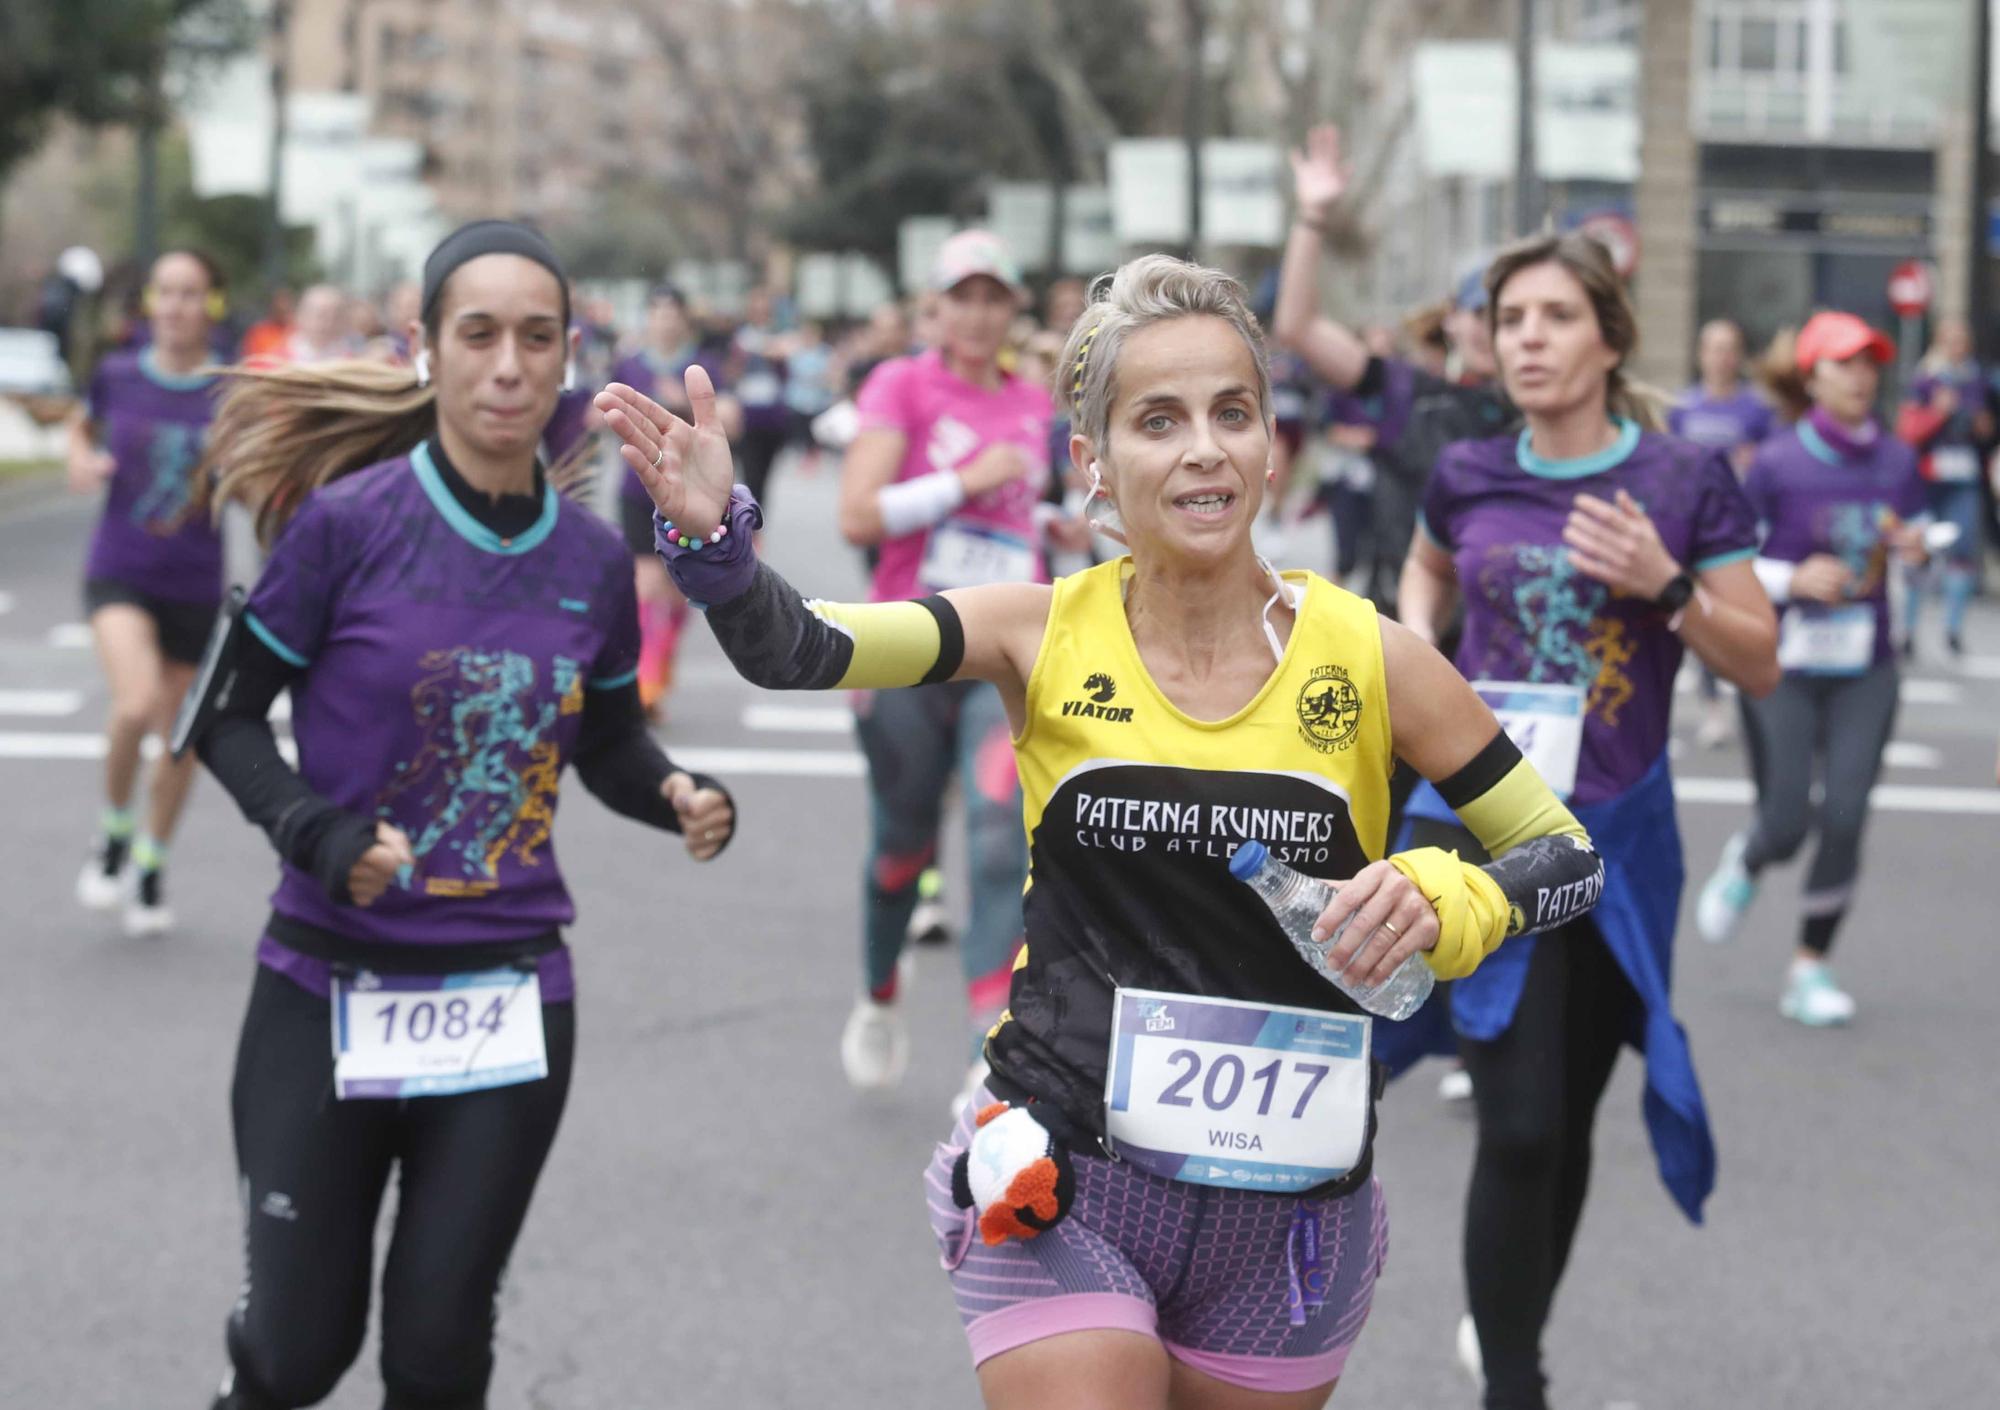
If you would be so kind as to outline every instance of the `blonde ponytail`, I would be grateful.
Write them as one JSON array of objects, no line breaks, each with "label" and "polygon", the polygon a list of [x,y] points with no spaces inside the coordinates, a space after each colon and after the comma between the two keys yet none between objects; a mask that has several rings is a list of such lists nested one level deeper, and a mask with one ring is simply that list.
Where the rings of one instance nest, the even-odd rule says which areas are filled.
[{"label": "blonde ponytail", "polygon": [[308,493],[356,470],[411,451],[435,430],[435,389],[418,383],[411,370],[373,361],[351,360],[310,365],[261,368],[240,365],[224,370],[229,383],[210,431],[208,453],[196,477],[197,504],[216,517],[227,502],[241,502],[253,513],[258,541],[267,550]]}]

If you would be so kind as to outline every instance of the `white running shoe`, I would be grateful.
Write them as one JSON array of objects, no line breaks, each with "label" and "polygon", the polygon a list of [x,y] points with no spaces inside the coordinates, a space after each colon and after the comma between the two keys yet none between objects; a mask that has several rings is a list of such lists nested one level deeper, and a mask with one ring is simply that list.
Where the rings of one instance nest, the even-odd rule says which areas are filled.
[{"label": "white running shoe", "polygon": [[952,938],[949,908],[940,896],[920,899],[913,913],[906,934],[913,945],[933,946],[949,944]]},{"label": "white running shoe", "polygon": [[880,1004],[866,994],[858,998],[842,1032],[840,1054],[845,1076],[852,1087],[864,1090],[889,1089],[900,1083],[907,1067],[910,1046],[906,1027],[894,1001]]},{"label": "white running shoe", "polygon": [[976,1097],[990,1075],[990,1067],[983,1057],[972,1062],[960,1091],[951,1100],[951,1112],[953,1119],[957,1120]]},{"label": "white running shoe", "polygon": [[1697,929],[1705,941],[1712,944],[1725,943],[1732,938],[1756,896],[1757,882],[1742,863],[1748,840],[1747,833],[1737,833],[1726,842],[1715,871],[1704,884],[1698,898],[1696,914]]},{"label": "white running shoe", "polygon": [[1463,1315],[1458,1325],[1456,1337],[1456,1355],[1461,1368],[1479,1385],[1484,1386],[1483,1357],[1474,1318],[1468,1313]]},{"label": "white running shoe", "polygon": [[1473,1084],[1469,1072],[1460,1064],[1449,1069],[1440,1079],[1437,1093],[1439,1100],[1449,1103],[1469,1101],[1473,1094]]},{"label": "white running shoe", "polygon": [[147,938],[163,934],[173,927],[173,914],[164,902],[161,872],[156,869],[139,873],[126,906],[123,919],[124,932],[130,938]]},{"label": "white running shoe", "polygon": [[1800,961],[1793,964],[1779,1007],[1782,1016],[1809,1027],[1829,1027],[1845,1025],[1855,1017],[1856,1004],[1853,998],[1839,988],[1829,967],[1823,962]]},{"label": "white running shoe", "polygon": [[77,877],[75,892],[78,903],[91,911],[107,912],[116,908],[130,894],[125,871],[130,846],[126,840],[102,838]]}]

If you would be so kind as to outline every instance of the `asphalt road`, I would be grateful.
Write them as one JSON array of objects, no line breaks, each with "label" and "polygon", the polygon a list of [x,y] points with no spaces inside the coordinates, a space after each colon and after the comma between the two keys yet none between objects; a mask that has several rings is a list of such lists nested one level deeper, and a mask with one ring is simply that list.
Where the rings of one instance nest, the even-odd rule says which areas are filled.
[{"label": "asphalt road", "polygon": [[[911,1004],[917,1062],[898,1093],[863,1099],[845,1088],[834,1053],[854,985],[865,799],[840,699],[766,696],[739,682],[701,633],[688,651],[667,742],[727,778],[741,803],[743,836],[706,870],[569,785],[557,845],[579,905],[580,1049],[569,1110],[504,1291],[494,1407],[973,1407],[977,1390],[922,1210],[919,1175],[963,1070],[954,957],[923,952]],[[1548,1343],[1556,1403],[1568,1410],[1992,1406],[2000,1370],[2000,1219],[1993,1204],[2000,1135],[1991,1069],[2000,952],[1990,869],[2000,860],[2000,794],[1992,778],[2000,707],[2000,612],[1981,610],[1963,666],[1927,659],[1913,672],[1869,843],[1867,875],[1836,959],[1862,1010],[1850,1031],[1809,1033],[1780,1021],[1774,1005],[1796,918],[1797,870],[1776,875],[1737,944],[1713,951],[1685,931],[1676,984],[1717,1129],[1722,1177],[1704,1229],[1685,1225],[1657,1184],[1638,1113],[1637,1062],[1626,1059],[1599,1123],[1596,1184]],[[99,808],[95,747],[104,702],[76,600],[88,505],[17,493],[0,510],[0,800],[7,975],[0,1011],[0,1405],[102,1410],[202,1407],[223,1366],[220,1332],[242,1270],[226,1090],[273,862],[212,780],[198,786],[170,873],[178,930],[142,944],[73,906],[70,890]],[[1384,1107],[1379,1166],[1393,1213],[1389,1270],[1335,1406],[1472,1407],[1476,1398],[1450,1355],[1462,1298],[1457,1248],[1472,1129],[1465,1109],[1439,1103],[1431,1067],[1394,1088]],[[858,565],[833,539],[829,482],[782,478],[769,552],[798,584],[830,597],[859,587]],[[1683,829],[1697,878],[1747,810],[1738,754],[1687,748],[1680,760]],[[372,1344],[328,1406],[356,1410],[379,1404]]]}]

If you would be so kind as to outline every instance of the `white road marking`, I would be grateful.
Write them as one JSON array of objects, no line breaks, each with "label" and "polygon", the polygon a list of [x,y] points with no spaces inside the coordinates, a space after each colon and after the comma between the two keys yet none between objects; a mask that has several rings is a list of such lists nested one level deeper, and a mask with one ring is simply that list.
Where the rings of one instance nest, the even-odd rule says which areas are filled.
[{"label": "white road marking", "polygon": [[1968,677],[1987,680],[2000,680],[2000,657],[1984,656],[1971,656],[1963,659],[1960,663],[1960,670]]},{"label": "white road marking", "polygon": [[1900,699],[1905,704],[1955,705],[1963,699],[1963,688],[1956,683],[1943,680],[1919,678],[1904,678],[1900,684]]},{"label": "white road marking", "polygon": [[[1890,784],[1877,785],[1871,795],[1871,807],[1877,811],[1941,814],[2000,814],[2000,788],[1967,788]],[[1721,778],[1676,778],[1675,782],[1676,801],[1691,804],[1752,804],[1755,799],[1755,789],[1748,780]]]},{"label": "white road marking", "polygon": [[1885,748],[1883,759],[1888,766],[1913,769],[1934,770],[1943,766],[1943,752],[1938,748],[1912,741],[1892,740]]},{"label": "white road marking", "polygon": [[676,748],[672,751],[675,762],[728,779],[730,775],[756,776],[843,778],[865,777],[865,762],[859,752],[827,750],[777,750],[738,748]]},{"label": "white road marking", "polygon": [[0,715],[15,715],[55,717],[76,714],[81,708],[83,696],[81,691],[54,689],[0,689]]},{"label": "white road marking", "polygon": [[767,703],[753,703],[745,706],[741,716],[744,727],[753,731],[768,732],[824,733],[846,735],[852,732],[854,721],[853,713],[847,709]]},{"label": "white road marking", "polygon": [[[724,747],[676,747],[675,761],[722,777],[860,778],[865,775],[865,761],[859,752],[848,750],[795,750]],[[1881,811],[1955,815],[2000,815],[2000,788],[1984,788],[1881,784],[1872,791],[1872,806]],[[0,759],[101,760],[106,744],[100,734],[75,732],[0,732]],[[1694,805],[1714,804],[1745,805],[1754,802],[1754,787],[1744,778],[1680,777],[1675,784],[1677,800]],[[289,762],[295,762],[295,748],[291,738],[280,736],[279,746]],[[157,741],[147,740],[147,757],[157,753]]]},{"label": "white road marking", "polygon": [[87,649],[93,645],[93,637],[88,623],[62,623],[49,631],[47,641],[50,646],[68,649]]},{"label": "white road marking", "polygon": [[[104,735],[61,732],[0,732],[0,759],[28,759],[89,761],[100,760],[105,756],[107,745]],[[277,738],[278,751],[288,764],[296,766],[297,756],[295,741],[282,735]],[[142,757],[149,761],[158,757],[162,746],[157,736],[148,736],[142,743]]]}]

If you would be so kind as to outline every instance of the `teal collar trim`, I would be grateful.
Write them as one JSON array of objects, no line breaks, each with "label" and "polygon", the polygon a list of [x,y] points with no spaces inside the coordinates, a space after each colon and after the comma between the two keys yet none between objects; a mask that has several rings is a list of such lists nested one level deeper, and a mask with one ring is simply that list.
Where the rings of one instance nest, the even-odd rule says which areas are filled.
[{"label": "teal collar trim", "polygon": [[537,548],[554,529],[559,514],[559,496],[554,486],[545,483],[542,512],[533,525],[521,534],[507,541],[469,514],[445,486],[425,442],[411,452],[410,460],[418,481],[434,507],[455,532],[475,547],[487,552],[504,555],[519,555]]},{"label": "teal collar trim", "polygon": [[1620,417],[1613,420],[1620,430],[1617,439],[1608,447],[1591,455],[1568,459],[1547,459],[1532,451],[1530,430],[1524,427],[1517,441],[1516,459],[1520,468],[1530,474],[1549,479],[1563,480],[1580,478],[1604,472],[1620,464],[1632,454],[1640,440],[1641,430],[1637,423],[1629,418]]},{"label": "teal collar trim", "polygon": [[200,373],[182,374],[170,374],[159,367],[155,349],[149,346],[141,350],[138,359],[138,368],[147,380],[164,389],[174,391],[191,391],[205,389],[216,380],[214,376]]},{"label": "teal collar trim", "polygon": [[1796,431],[1801,444],[1813,457],[1830,466],[1842,467],[1848,464],[1845,458],[1833,448],[1808,420],[1801,418],[1796,424]]}]

